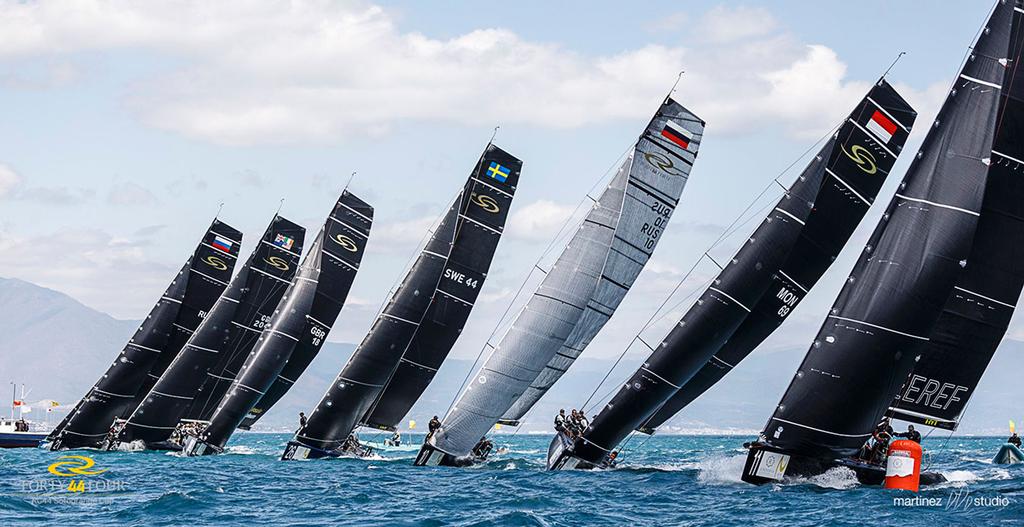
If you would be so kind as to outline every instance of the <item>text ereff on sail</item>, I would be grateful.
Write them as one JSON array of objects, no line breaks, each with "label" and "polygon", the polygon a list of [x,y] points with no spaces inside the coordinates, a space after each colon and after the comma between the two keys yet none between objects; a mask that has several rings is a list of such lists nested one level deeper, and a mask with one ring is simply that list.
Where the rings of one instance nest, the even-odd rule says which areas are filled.
[{"label": "text ereff on sail", "polygon": [[1001,104],[981,212],[967,264],[949,296],[914,369],[889,409],[889,415],[904,420],[951,430],[956,428],[967,405],[1006,331],[1024,285],[1024,142],[1024,70],[1017,61],[1024,43],[1015,33],[1022,31],[1020,25],[1014,24],[1010,57],[1014,58],[1003,84]]},{"label": "text ereff on sail", "polygon": [[[319,457],[338,454],[337,449],[368,412],[398,367],[403,356],[412,343],[416,343],[419,353],[427,352],[439,362],[454,344],[479,293],[503,230],[520,176],[522,161],[489,143],[448,212],[420,254],[407,275],[350,359],[309,417],[306,426],[299,430],[283,457]],[[414,399],[420,393],[408,393]]]},{"label": "text ereff on sail", "polygon": [[[880,80],[861,100],[711,284],[662,341],[652,349],[652,353],[595,418],[567,455],[596,465],[710,362],[715,361],[724,345],[734,338],[748,345],[741,356],[729,358],[737,362],[777,328],[838,255],[875,198],[902,149],[916,115],[913,110],[886,81]],[[563,450],[554,448],[555,458],[549,460],[549,468],[561,468],[569,459],[557,460]]]},{"label": "text ereff on sail", "polygon": [[1011,44],[1011,24],[1015,26],[1013,2],[998,3],[963,67],[889,207],[871,237],[823,325],[758,441],[751,446],[742,479],[755,484],[782,477],[771,469],[781,461],[787,475],[815,475],[856,454],[872,432],[912,370],[967,263],[983,202],[1007,61],[1016,64],[1017,57],[1007,56],[1019,47]]},{"label": "text ereff on sail", "polygon": [[670,98],[666,98],[638,139],[629,155],[520,314],[444,419],[441,428],[425,444],[416,464],[457,464],[455,458],[466,456],[480,439],[525,396],[522,414],[556,381],[606,323],[650,257],[677,203],[697,154],[704,129],[704,121]]},{"label": "text ereff on sail", "polygon": [[115,418],[125,418],[134,410],[142,396],[137,393],[144,388],[148,391],[147,379],[162,372],[156,370],[158,362],[168,363],[179,351],[201,320],[202,315],[209,311],[228,283],[238,255],[242,233],[215,218],[193,252],[127,344],[108,369],[49,436],[52,450],[101,446]]},{"label": "text ereff on sail", "polygon": [[163,443],[170,437],[180,419],[189,408],[208,372],[221,355],[250,350],[294,275],[303,241],[304,228],[279,216],[275,216],[259,243],[181,351],[130,417],[116,438],[120,442],[141,440],[149,447],[166,447]]},{"label": "text ereff on sail", "polygon": [[[251,412],[257,402],[262,402],[265,393],[276,381],[296,352],[303,354],[300,359],[304,369],[321,348],[345,301],[358,271],[371,228],[373,207],[346,190],[336,203],[269,322],[264,328],[257,344],[217,407],[205,429],[199,434],[199,440],[213,448],[206,448],[204,453],[219,453],[236,428]],[[284,385],[286,389],[296,380],[297,374]],[[268,406],[260,409],[261,415]],[[186,453],[191,453],[186,445]]]}]

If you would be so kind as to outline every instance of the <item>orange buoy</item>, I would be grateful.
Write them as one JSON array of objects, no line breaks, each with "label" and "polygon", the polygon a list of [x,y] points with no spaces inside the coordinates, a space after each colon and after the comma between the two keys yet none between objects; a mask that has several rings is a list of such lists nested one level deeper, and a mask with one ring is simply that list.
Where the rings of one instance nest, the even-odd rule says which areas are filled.
[{"label": "orange buoy", "polygon": [[915,492],[919,491],[921,465],[923,450],[920,444],[914,441],[906,440],[898,440],[891,443],[889,447],[884,488],[908,490]]}]

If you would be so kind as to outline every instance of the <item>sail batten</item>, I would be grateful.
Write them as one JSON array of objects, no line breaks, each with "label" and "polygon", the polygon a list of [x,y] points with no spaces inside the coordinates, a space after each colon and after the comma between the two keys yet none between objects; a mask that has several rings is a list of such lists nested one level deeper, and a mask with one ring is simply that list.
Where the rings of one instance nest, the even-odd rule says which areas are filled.
[{"label": "sail batten", "polygon": [[465,456],[496,422],[518,422],[571,365],[610,318],[648,260],[662,234],[684,188],[702,138],[704,122],[670,98],[666,99],[556,261],[524,308],[449,412],[438,433],[432,435],[430,447],[454,456]]},{"label": "sail batten", "polygon": [[70,448],[99,447],[116,418],[126,418],[137,407],[141,397],[148,391],[150,377],[158,376],[178,352],[200,322],[200,314],[208,311],[223,291],[231,275],[240,246],[242,233],[227,224],[215,219],[192,254],[118,357],[86,395],[50,434],[51,448],[55,450]]},{"label": "sail batten", "polygon": [[193,407],[202,386],[210,382],[209,371],[219,361],[236,353],[248,354],[259,335],[241,328],[262,327],[278,303],[286,288],[278,279],[291,281],[299,260],[293,254],[301,250],[304,234],[303,227],[276,215],[260,240],[270,244],[259,243],[184,345],[181,352],[176,356],[128,418],[116,438],[117,442],[143,441],[148,446],[162,446],[170,437],[178,422]]},{"label": "sail batten", "polygon": [[[866,211],[897,158],[889,152],[900,151],[909,134],[905,131],[882,138],[867,128],[879,112],[868,98],[886,101],[888,114],[896,114],[912,124],[915,113],[883,79],[873,87],[827,141],[715,279],[659,344],[641,366],[619,389],[572,448],[571,456],[597,465],[636,428],[648,433],[690,401],[676,399],[701,372],[713,371],[719,379],[776,329],[834,260]],[[743,343],[723,356],[730,342]],[[561,459],[551,459],[549,468],[560,468]]]},{"label": "sail batten", "polygon": [[[754,458],[766,451],[792,456],[787,473],[808,474],[828,468],[829,464],[855,455],[891,405],[915,367],[918,358],[929,352],[940,321],[964,276],[984,230],[979,230],[985,205],[996,181],[988,159],[1004,128],[998,127],[1007,57],[1016,65],[1019,16],[1013,12],[1017,1],[999,2],[995,7],[899,188],[871,237],[808,352],[750,454],[743,479],[758,484],[765,479],[756,473]],[[846,320],[860,321],[885,330],[875,330]]]},{"label": "sail batten", "polygon": [[[306,425],[297,432],[293,442],[316,450],[315,456],[334,454],[359,424],[392,429],[403,417],[431,380],[434,372],[417,367],[413,363],[439,366],[454,345],[469,315],[484,282],[504,227],[521,172],[522,162],[493,144],[489,144],[461,189],[457,197],[394,294],[365,337],[310,415]],[[405,378],[409,368],[416,369],[414,378]]]},{"label": "sail batten", "polygon": [[[369,236],[373,212],[372,206],[345,190],[335,205],[330,217],[320,231],[256,345],[216,408],[207,425],[197,437],[201,443],[194,443],[187,453],[215,453],[221,451],[236,428],[247,420],[246,427],[263,415],[294,381],[289,380],[288,385],[270,400],[265,397],[297,352],[301,355],[295,359],[306,365],[318,353],[342,308],[351,288]],[[327,253],[328,246],[345,254],[341,257]],[[293,374],[297,378],[302,372],[293,366]],[[338,220],[335,215],[344,217],[345,221]]]}]

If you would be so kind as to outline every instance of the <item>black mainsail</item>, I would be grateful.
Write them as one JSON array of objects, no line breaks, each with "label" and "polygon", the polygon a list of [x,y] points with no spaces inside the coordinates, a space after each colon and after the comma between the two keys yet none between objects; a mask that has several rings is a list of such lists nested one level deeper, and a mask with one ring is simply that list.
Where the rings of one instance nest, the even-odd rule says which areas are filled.
[{"label": "black mainsail", "polygon": [[[313,458],[341,455],[340,447],[373,406],[411,347],[416,345],[416,358],[429,354],[431,364],[443,360],[454,344],[470,312],[485,278],[504,227],[521,172],[522,162],[493,144],[489,144],[448,212],[420,254],[402,283],[353,355],[283,454],[284,459]],[[401,393],[388,403],[396,412],[415,401],[420,392],[410,390]],[[429,382],[421,377],[421,385]]]},{"label": "black mainsail", "polygon": [[[343,286],[343,281],[333,277],[323,285],[318,285],[311,309],[307,318],[311,326],[302,335],[287,359],[286,363],[269,388],[239,424],[239,428],[247,430],[284,396],[318,354],[343,307],[349,286]],[[373,207],[351,194],[340,199],[341,211],[335,211],[333,216],[356,230],[350,243],[346,240],[338,222],[328,223],[328,244],[322,249],[329,262],[344,261],[358,269],[372,222]],[[332,276],[336,269],[328,268]]]},{"label": "black mainsail", "polygon": [[704,121],[668,96],[639,136],[623,162],[521,312],[447,414],[440,428],[428,438],[414,464],[420,465],[460,465],[476,461],[469,453],[497,422],[517,422],[568,369],[610,319],[648,261],[664,231],[687,182],[703,136]]},{"label": "black mainsail", "polygon": [[972,248],[962,275],[947,300],[916,365],[889,410],[889,416],[943,429],[955,430],[972,395],[1006,331],[1024,285],[1024,180],[1021,176],[1024,165],[1024,70],[1016,61],[1021,55],[1024,42],[1016,34],[1022,28],[1015,24],[1009,57],[1014,58],[1003,84],[1002,97],[987,184]]},{"label": "black mainsail", "polygon": [[110,367],[49,436],[51,450],[101,446],[115,419],[127,417],[135,408],[139,399],[136,394],[148,385],[147,380],[163,357],[174,357],[226,287],[237,259],[242,233],[215,218],[195,249],[151,311]]},{"label": "black mainsail", "polygon": [[[1015,2],[998,2],[905,177],[798,370],[756,443],[751,444],[742,479],[753,484],[780,479],[785,475],[815,475],[855,455],[871,434],[929,344],[934,328],[968,263],[985,195],[999,116],[1008,63],[1016,66],[1019,47],[1011,42],[1011,29],[1015,24]],[[879,471],[857,470],[858,476],[881,481]]]},{"label": "black mainsail", "polygon": [[[346,190],[339,199],[307,254],[269,323],[263,330],[259,341],[213,414],[208,425],[198,435],[198,441],[187,439],[183,449],[187,454],[220,453],[237,426],[242,422],[277,379],[295,350],[302,346],[307,355],[315,355],[323,344],[347,297],[360,265],[372,223],[373,207]],[[260,409],[259,414],[263,414],[268,407]]]},{"label": "black mainsail", "polygon": [[[873,202],[904,145],[916,115],[907,103],[883,78],[861,100],[711,284],[662,341],[651,349],[652,353],[597,416],[571,449],[563,448],[563,437],[553,439],[549,469],[574,468],[581,462],[598,465],[636,428],[640,426],[709,362],[725,363],[716,353],[733,337],[747,344],[743,357],[775,330],[833,262]],[[743,356],[730,358],[733,367]]]},{"label": "black mainsail", "polygon": [[150,448],[174,447],[166,444],[176,427],[179,420],[189,408],[210,367],[216,362],[219,356],[245,349],[246,354],[252,347],[295,273],[305,231],[301,226],[276,215],[265,233],[245,264],[235,276],[178,355],[117,433],[117,442],[143,441]]}]

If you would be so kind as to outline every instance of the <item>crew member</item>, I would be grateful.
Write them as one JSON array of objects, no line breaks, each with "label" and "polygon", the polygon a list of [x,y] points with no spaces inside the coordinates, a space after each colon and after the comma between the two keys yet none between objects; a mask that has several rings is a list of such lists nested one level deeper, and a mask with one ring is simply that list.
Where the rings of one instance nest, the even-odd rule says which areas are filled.
[{"label": "crew member", "polygon": [[913,425],[909,425],[907,431],[903,433],[893,434],[893,437],[899,437],[908,439],[917,443],[921,443],[921,434],[917,431],[915,429]]},{"label": "crew member", "polygon": [[566,422],[566,417],[564,409],[560,409],[558,414],[554,417],[554,428],[558,433],[563,434],[567,433]]},{"label": "crew member", "polygon": [[390,439],[390,445],[392,446],[396,446],[396,447],[401,445],[401,436],[399,432],[395,431],[393,435]]},{"label": "crew member", "polygon": [[1006,442],[1009,443],[1017,447],[1021,449],[1022,441],[1018,434],[1015,431]]},{"label": "crew member", "polygon": [[430,438],[441,425],[441,423],[438,416],[434,415],[428,424],[428,431],[427,438]]},{"label": "crew member", "polygon": [[300,429],[305,427],[307,423],[307,418],[304,413],[305,412],[300,412],[299,415]]}]

